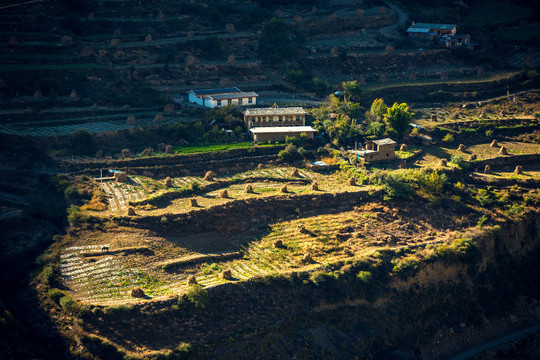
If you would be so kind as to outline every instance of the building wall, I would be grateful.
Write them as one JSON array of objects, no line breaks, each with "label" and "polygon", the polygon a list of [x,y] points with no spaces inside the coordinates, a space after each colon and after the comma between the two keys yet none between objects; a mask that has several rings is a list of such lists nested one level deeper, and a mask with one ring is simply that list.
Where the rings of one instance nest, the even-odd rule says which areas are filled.
[{"label": "building wall", "polygon": [[[204,98],[204,102],[202,97],[197,97],[194,93],[189,93],[188,100],[193,103],[199,104],[199,105],[211,108],[227,106],[229,103],[227,99],[221,100],[221,104],[218,106],[218,100],[214,100],[209,98]],[[231,104],[243,106],[251,106],[256,104],[257,97],[252,97],[252,103],[249,103],[249,97],[241,98],[243,104],[239,104],[239,99],[231,99]]]},{"label": "building wall", "polygon": [[[288,133],[271,133],[257,134],[253,134],[254,140],[254,142],[258,142],[279,141],[285,141],[287,136],[288,137],[294,137],[299,138],[299,137],[302,132],[292,132]],[[306,132],[308,139],[313,139],[314,133],[312,132]]]},{"label": "building wall", "polygon": [[284,114],[286,115],[279,115],[258,116],[252,115],[244,116],[244,122],[247,124],[248,128],[256,127],[279,126],[305,126],[305,115]]},{"label": "building wall", "polygon": [[395,159],[396,158],[395,151],[395,146],[394,144],[391,144],[387,145],[382,145],[378,146],[378,152],[376,153],[368,154],[362,159],[367,162],[376,161],[390,161]]}]

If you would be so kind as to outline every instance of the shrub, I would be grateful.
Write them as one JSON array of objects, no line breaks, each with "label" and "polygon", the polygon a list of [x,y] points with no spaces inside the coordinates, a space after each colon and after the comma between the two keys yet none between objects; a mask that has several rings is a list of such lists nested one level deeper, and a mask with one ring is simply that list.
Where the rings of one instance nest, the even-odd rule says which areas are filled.
[{"label": "shrub", "polygon": [[44,285],[51,286],[56,282],[56,272],[53,264],[47,264],[43,269],[41,273],[41,279]]},{"label": "shrub", "polygon": [[330,273],[324,271],[320,271],[313,273],[311,276],[311,280],[316,286],[321,287],[333,287],[338,284],[337,283],[337,278],[334,273]]},{"label": "shrub", "polygon": [[420,261],[414,258],[405,258],[396,262],[392,270],[392,272],[396,274],[405,279],[410,276],[414,276],[418,272],[420,268]]},{"label": "shrub", "polygon": [[443,173],[436,170],[431,172],[422,172],[418,179],[420,188],[428,194],[437,195],[442,195],[444,188],[448,185],[449,181],[447,175]]},{"label": "shrub", "polygon": [[492,193],[488,190],[482,189],[478,189],[478,193],[475,197],[479,204],[484,207],[493,204],[495,200],[494,199]]},{"label": "shrub", "polygon": [[412,190],[409,184],[405,182],[404,178],[399,174],[395,173],[391,173],[383,177],[382,181],[383,181],[384,190],[388,199],[402,199],[410,197]]},{"label": "shrub", "polygon": [[370,282],[372,279],[372,273],[368,271],[359,271],[357,275],[356,276],[357,280],[358,280],[362,283],[366,284]]},{"label": "shrub", "polygon": [[467,164],[462,155],[456,155],[458,154],[454,155],[453,155],[451,159],[451,162],[455,164],[460,168],[462,169],[466,168]]},{"label": "shrub", "polygon": [[189,286],[189,287],[186,293],[186,298],[198,308],[205,308],[210,303],[210,299],[207,290],[203,288],[203,286],[197,284],[193,284]]},{"label": "shrub", "polygon": [[58,303],[59,299],[63,297],[65,294],[60,290],[56,288],[52,288],[48,290],[47,295],[50,299],[56,303]]},{"label": "shrub", "polygon": [[454,142],[454,136],[452,134],[448,133],[443,137],[442,141],[446,143],[450,143]]},{"label": "shrub", "polygon": [[297,161],[302,159],[302,157],[294,144],[288,144],[285,149],[281,150],[278,154],[279,158],[285,161]]},{"label": "shrub", "polygon": [[89,218],[88,216],[82,213],[80,207],[73,205],[71,205],[67,210],[68,216],[67,218],[69,223],[71,227],[74,227],[79,226],[85,223]]},{"label": "shrub", "polygon": [[505,215],[509,217],[517,217],[522,214],[525,209],[525,204],[519,204],[515,203],[513,204],[508,206],[508,207],[504,212]]},{"label": "shrub", "polygon": [[480,229],[482,228],[484,224],[487,220],[488,219],[486,215],[482,215],[479,219],[477,223],[477,227]]},{"label": "shrub", "polygon": [[436,250],[437,255],[441,258],[447,261],[454,262],[461,261],[465,263],[472,263],[476,262],[480,254],[478,247],[475,241],[469,238],[465,238],[461,239],[458,239],[449,244],[444,244],[438,247]]},{"label": "shrub", "polygon": [[61,296],[59,303],[61,307],[71,314],[76,314],[78,313],[80,309],[80,305],[74,300],[70,297],[66,295],[65,294],[62,298]]}]

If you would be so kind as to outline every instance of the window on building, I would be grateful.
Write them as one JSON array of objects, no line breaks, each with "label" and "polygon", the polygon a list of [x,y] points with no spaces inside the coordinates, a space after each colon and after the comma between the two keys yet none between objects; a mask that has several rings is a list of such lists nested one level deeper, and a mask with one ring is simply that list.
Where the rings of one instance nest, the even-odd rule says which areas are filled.
[{"label": "window on building", "polygon": [[232,104],[232,99],[229,99],[227,100],[228,104]]},{"label": "window on building", "polygon": [[282,117],[280,115],[278,118],[279,123],[280,122],[282,121]]},{"label": "window on building", "polygon": [[248,103],[251,104],[253,103],[253,98],[248,98]]},{"label": "window on building", "polygon": [[238,104],[241,105],[243,104],[243,99],[241,98],[239,99],[238,100]]},{"label": "window on building", "polygon": [[221,106],[222,105],[222,101],[221,100],[217,100],[217,106]]}]

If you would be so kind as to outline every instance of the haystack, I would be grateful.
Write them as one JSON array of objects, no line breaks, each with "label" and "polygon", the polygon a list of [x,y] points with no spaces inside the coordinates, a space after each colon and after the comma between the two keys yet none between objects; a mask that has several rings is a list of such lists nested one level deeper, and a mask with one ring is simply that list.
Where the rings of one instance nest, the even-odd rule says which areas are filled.
[{"label": "haystack", "polygon": [[216,177],[216,173],[215,173],[212,171],[207,171],[204,178],[205,181],[214,181],[215,177]]},{"label": "haystack", "polygon": [[348,181],[348,185],[351,186],[356,186],[357,184],[356,179],[353,175]]},{"label": "haystack", "polygon": [[191,206],[193,207],[197,207],[199,206],[196,199],[195,198],[191,198],[190,201]]},{"label": "haystack", "polygon": [[198,283],[195,276],[194,275],[190,275],[187,280],[187,284],[190,285],[198,284]]},{"label": "haystack", "polygon": [[477,159],[477,155],[473,153],[473,154],[470,155],[469,160],[469,161],[473,161]]},{"label": "haystack", "polygon": [[158,148],[160,152],[165,152],[166,144],[164,143],[160,143],[159,145],[158,143]]},{"label": "haystack", "polygon": [[503,118],[504,116],[505,118],[505,114],[504,110],[501,110],[499,114],[499,117]]},{"label": "haystack", "polygon": [[142,152],[142,153],[144,156],[148,156],[152,154],[154,151],[154,149],[150,147],[149,148],[145,148]]},{"label": "haystack", "polygon": [[224,279],[232,279],[232,271],[229,269],[227,269],[222,271],[221,276]]},{"label": "haystack", "polygon": [[127,173],[122,171],[122,172],[115,173],[114,176],[116,182],[127,182],[128,180],[128,178]]},{"label": "haystack", "polygon": [[222,192],[221,190],[220,197],[223,198],[229,198],[228,192],[225,188]]},{"label": "haystack", "polygon": [[433,114],[431,116],[431,121],[436,122],[438,120],[437,115]]},{"label": "haystack", "polygon": [[130,216],[135,216],[136,214],[135,210],[133,209],[135,208],[129,207],[128,206],[127,215]]},{"label": "haystack", "polygon": [[293,177],[300,177],[300,175],[297,168],[293,168],[293,170],[291,172],[290,176]]},{"label": "haystack", "polygon": [[406,160],[401,160],[398,165],[399,170],[400,169],[402,169],[406,168]]},{"label": "haystack", "polygon": [[172,183],[172,181],[170,177],[166,177],[164,181],[164,185],[169,188],[173,186]]},{"label": "haystack", "polygon": [[173,150],[172,145],[166,145],[165,148],[165,153],[170,154],[172,154]]},{"label": "haystack", "polygon": [[42,92],[40,90],[36,90],[34,94],[34,98],[39,98],[43,97]]},{"label": "haystack", "polygon": [[228,57],[227,63],[230,64],[235,64],[236,62],[235,56],[236,55],[232,54]]},{"label": "haystack", "polygon": [[285,185],[281,187],[280,191],[283,193],[288,193],[288,190],[287,185]]},{"label": "haystack", "polygon": [[153,39],[151,34],[148,34],[145,38],[144,42],[145,41],[147,43],[153,42],[152,41]]},{"label": "haystack", "polygon": [[164,106],[164,110],[162,110],[166,113],[170,113],[174,111],[174,105],[172,104],[168,104]]},{"label": "haystack", "polygon": [[245,189],[245,193],[254,193],[252,186],[253,185],[248,185],[250,184],[246,185]]},{"label": "haystack", "polygon": [[77,98],[77,91],[74,89],[73,89],[70,94],[70,98]]},{"label": "haystack", "polygon": [[130,293],[132,297],[140,298],[144,298],[146,296],[144,292],[141,288],[137,287],[131,289]]},{"label": "haystack", "polygon": [[121,152],[121,156],[123,157],[127,157],[131,156],[130,150],[128,149],[123,149]]},{"label": "haystack", "polygon": [[484,172],[486,174],[491,174],[491,169],[489,165],[485,165]]},{"label": "haystack", "polygon": [[440,166],[442,167],[446,167],[447,165],[447,160],[445,159],[441,159],[440,162]]},{"label": "haystack", "polygon": [[127,119],[126,123],[131,125],[136,123],[134,116],[130,115]]},{"label": "haystack", "polygon": [[264,167],[264,165],[262,164],[258,164],[257,167],[257,169],[263,169]]},{"label": "haystack", "polygon": [[522,166],[518,165],[519,166],[516,166],[514,173],[517,174],[523,174]]},{"label": "haystack", "polygon": [[8,46],[9,45],[14,45],[18,44],[18,41],[16,37],[15,36],[11,36],[9,40]]},{"label": "haystack", "polygon": [[309,253],[305,253],[302,259],[302,261],[305,263],[313,263],[314,261],[312,255]]},{"label": "haystack", "polygon": [[276,248],[284,248],[284,246],[282,240],[279,239],[273,242],[273,247]]},{"label": "haystack", "polygon": [[98,159],[103,157],[103,150],[98,150],[96,153],[95,157],[98,158]]},{"label": "haystack", "polygon": [[235,29],[234,24],[230,23],[227,23],[225,29],[227,32],[231,33],[235,32]]},{"label": "haystack", "polygon": [[386,75],[382,74],[381,76],[380,74],[379,81],[382,82],[387,82],[387,78]]},{"label": "haystack", "polygon": [[311,185],[311,190],[315,191],[319,191],[319,189],[317,181],[314,181]]},{"label": "haystack", "polygon": [[458,151],[463,152],[465,152],[466,148],[467,147],[463,144],[460,144],[458,148]]},{"label": "haystack", "polygon": [[157,113],[154,117],[153,121],[154,120],[156,122],[162,122],[164,119],[163,115],[161,113]]},{"label": "haystack", "polygon": [[499,154],[504,155],[508,155],[506,147],[502,146],[499,151]]},{"label": "haystack", "polygon": [[400,151],[406,151],[408,150],[408,146],[405,144],[401,144],[400,149]]},{"label": "haystack", "polygon": [[112,39],[110,42],[110,46],[113,47],[117,47],[119,43],[119,40],[117,39]]},{"label": "haystack", "polygon": [[496,141],[495,139],[491,142],[490,147],[499,147],[499,145],[497,141],[497,139]]}]

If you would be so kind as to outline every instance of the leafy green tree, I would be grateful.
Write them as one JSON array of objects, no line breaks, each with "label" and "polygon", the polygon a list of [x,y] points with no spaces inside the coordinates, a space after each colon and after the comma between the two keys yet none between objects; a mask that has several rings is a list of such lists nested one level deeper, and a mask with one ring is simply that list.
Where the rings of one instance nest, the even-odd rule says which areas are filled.
[{"label": "leafy green tree", "polygon": [[343,145],[352,144],[355,140],[359,140],[362,134],[360,127],[356,125],[355,121],[351,119],[348,115],[344,114],[340,114],[326,129],[332,141],[338,145]]},{"label": "leafy green tree", "polygon": [[385,114],[387,114],[388,108],[388,106],[387,106],[382,98],[378,98],[373,101],[373,102],[370,109],[370,113],[375,117],[376,121],[380,121],[383,120]]},{"label": "leafy green tree", "polygon": [[410,128],[409,125],[411,122],[413,114],[406,103],[397,104],[399,103],[395,103],[392,107],[388,109],[386,114],[384,114],[384,120],[388,126],[387,132],[391,133],[395,133],[397,140],[401,140]]},{"label": "leafy green tree", "polygon": [[342,85],[344,97],[348,99],[349,101],[357,103],[361,101],[362,93],[360,86],[357,81],[350,81],[348,82],[342,82],[341,86]]}]

